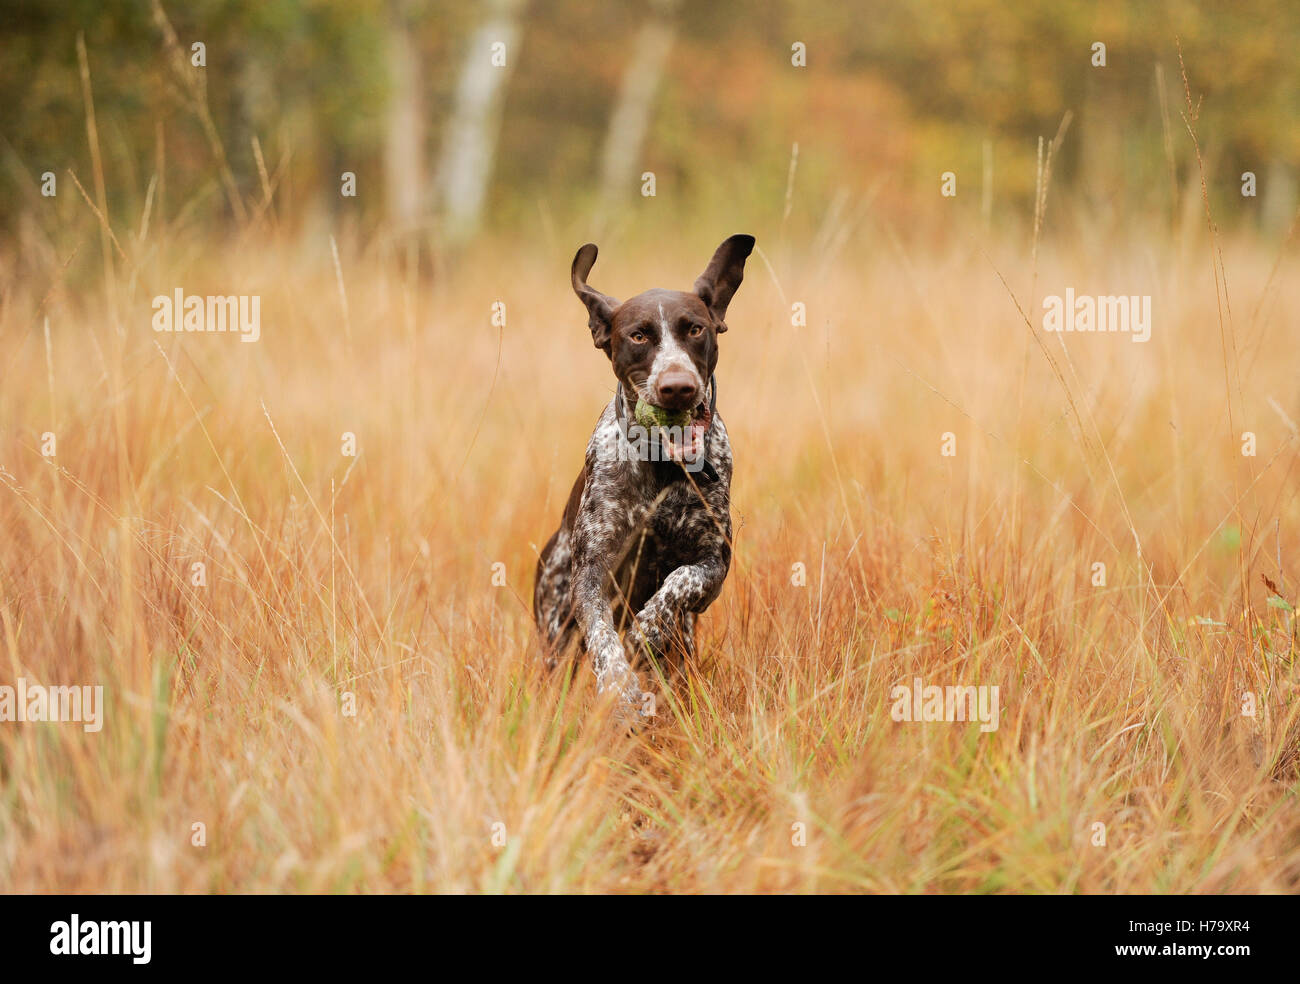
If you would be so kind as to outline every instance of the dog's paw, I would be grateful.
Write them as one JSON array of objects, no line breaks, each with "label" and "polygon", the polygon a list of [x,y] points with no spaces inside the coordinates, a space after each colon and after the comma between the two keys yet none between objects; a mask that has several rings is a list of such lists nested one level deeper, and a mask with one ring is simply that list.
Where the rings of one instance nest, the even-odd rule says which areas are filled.
[{"label": "dog's paw", "polygon": [[644,732],[651,720],[651,716],[645,712],[644,694],[639,694],[632,698],[625,696],[616,703],[611,716],[615,727],[632,735],[638,735]]}]

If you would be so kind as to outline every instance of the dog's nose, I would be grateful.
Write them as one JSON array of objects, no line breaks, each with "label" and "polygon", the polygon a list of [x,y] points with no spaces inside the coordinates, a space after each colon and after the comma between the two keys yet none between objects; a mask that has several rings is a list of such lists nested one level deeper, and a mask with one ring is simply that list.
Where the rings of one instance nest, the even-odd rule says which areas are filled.
[{"label": "dog's nose", "polygon": [[690,373],[678,370],[662,373],[656,387],[656,395],[661,406],[670,409],[690,409],[695,405],[699,392],[695,379]]}]

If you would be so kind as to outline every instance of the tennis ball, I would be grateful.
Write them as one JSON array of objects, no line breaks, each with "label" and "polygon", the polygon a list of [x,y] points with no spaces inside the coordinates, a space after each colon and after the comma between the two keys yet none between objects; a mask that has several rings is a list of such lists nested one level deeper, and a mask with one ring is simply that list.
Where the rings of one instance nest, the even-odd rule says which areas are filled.
[{"label": "tennis ball", "polygon": [[634,415],[637,423],[648,430],[657,427],[669,428],[673,427],[684,428],[690,426],[693,414],[690,410],[675,411],[654,406],[639,398],[636,405]]}]

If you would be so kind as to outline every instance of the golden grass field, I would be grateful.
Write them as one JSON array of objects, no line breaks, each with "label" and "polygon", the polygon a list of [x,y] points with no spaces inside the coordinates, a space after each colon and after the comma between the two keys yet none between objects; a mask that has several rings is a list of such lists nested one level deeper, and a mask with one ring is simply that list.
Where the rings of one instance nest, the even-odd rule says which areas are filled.
[{"label": "golden grass field", "polygon": [[[1029,235],[909,234],[869,215],[827,245],[739,222],[662,245],[627,231],[604,240],[591,284],[622,298],[652,285],[687,288],[723,236],[752,231],[759,241],[721,341],[720,406],[735,447],[735,561],[721,598],[700,621],[700,658],[682,679],[657,684],[659,714],[640,736],[611,727],[589,671],[546,673],[529,615],[536,552],[553,530],[613,378],[568,284],[568,264],[587,230],[540,227],[476,249],[427,280],[410,277],[389,251],[341,233],[337,269],[327,233],[277,236],[261,226],[231,240],[119,229],[101,274],[99,231],[85,226],[95,277],[64,284],[60,268],[76,241],[8,268],[0,287],[0,683],[104,684],[108,710],[98,735],[71,724],[0,723],[0,889],[11,892],[685,892],[1120,893],[1293,892],[1300,889],[1300,705],[1292,613],[1300,577],[1300,502],[1297,498],[1296,258],[1279,244],[1231,237],[1221,245],[1228,304],[1216,299],[1215,252],[1207,233],[1045,236],[1034,258]],[[1152,295],[1152,339],[1041,332],[1042,296],[1065,290]],[[261,294],[262,338],[153,332],[149,298],[174,291]],[[919,676],[928,684],[1000,686],[1001,727],[892,721],[889,689]],[[1257,456],[1242,456],[1242,431],[1257,435]],[[790,325],[795,301],[807,304],[807,326]],[[356,434],[357,457],[341,454],[343,432]],[[40,454],[45,431],[57,435],[57,456]]]}]

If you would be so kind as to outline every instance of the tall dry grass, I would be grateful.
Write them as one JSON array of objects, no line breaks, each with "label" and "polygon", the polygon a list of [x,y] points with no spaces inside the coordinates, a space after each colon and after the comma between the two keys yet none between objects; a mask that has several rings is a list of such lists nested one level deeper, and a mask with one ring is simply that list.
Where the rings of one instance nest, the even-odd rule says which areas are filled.
[{"label": "tall dry grass", "polygon": [[[535,553],[557,523],[592,423],[613,390],[608,363],[590,345],[566,267],[584,232],[543,226],[463,258],[431,282],[412,278],[390,251],[352,236],[278,234],[264,222],[230,242],[175,228],[82,229],[82,249],[112,256],[92,278],[64,279],[74,236],[7,274],[0,318],[0,683],[104,684],[109,704],[100,734],[72,725],[0,723],[0,886],[9,891],[166,892],[740,892],[1281,892],[1300,888],[1297,692],[1293,616],[1300,549],[1293,321],[1300,297],[1294,259],[1252,240],[1222,245],[1231,309],[1221,330],[1211,244],[1199,233],[1084,233],[1066,240],[904,234],[870,215],[814,243],[749,226],[695,232],[668,250],[625,233],[606,242],[591,282],[620,297],[651,285],[688,286],[723,235],[752,230],[760,239],[722,340],[720,406],[735,444],[735,564],[721,598],[701,621],[699,659],[683,679],[657,683],[659,715],[642,736],[622,735],[602,717],[589,674],[541,671],[529,610]],[[1152,294],[1154,337],[1046,335],[1037,328],[1042,294]],[[149,299],[179,287],[192,294],[261,294],[262,339],[152,332]],[[890,687],[912,681],[1000,686],[1001,727],[892,721]],[[1258,456],[1242,456],[1242,431],[1257,435]],[[794,302],[807,304],[807,327],[791,326]],[[343,432],[356,434],[358,457],[341,454]],[[57,435],[56,457],[39,453],[45,431]]]}]

